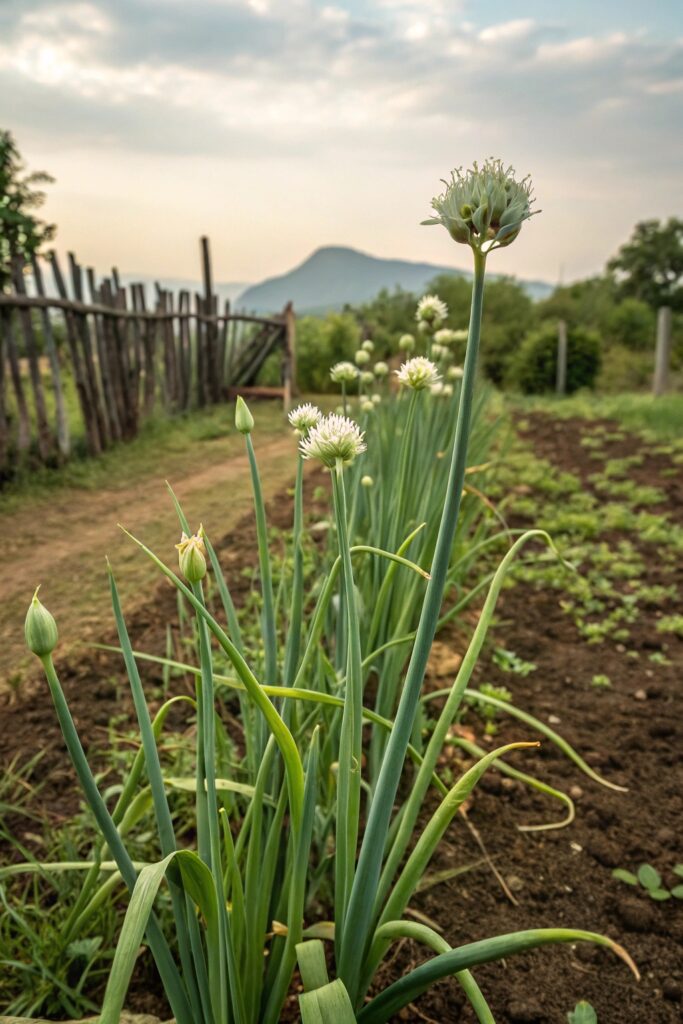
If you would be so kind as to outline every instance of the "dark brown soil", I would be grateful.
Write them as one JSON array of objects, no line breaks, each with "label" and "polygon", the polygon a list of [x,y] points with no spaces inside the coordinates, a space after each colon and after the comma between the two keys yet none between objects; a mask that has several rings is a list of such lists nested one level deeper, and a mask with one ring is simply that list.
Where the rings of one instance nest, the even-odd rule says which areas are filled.
[{"label": "dark brown soil", "polygon": [[[516,900],[513,905],[486,864],[421,894],[411,905],[434,922],[453,946],[525,927],[576,927],[603,932],[624,944],[639,966],[643,978],[638,984],[614,955],[587,945],[550,947],[475,971],[498,1024],[562,1024],[578,999],[588,999],[597,1011],[599,1024],[672,1024],[683,1019],[683,904],[675,900],[659,903],[611,878],[614,866],[632,869],[645,860],[657,866],[669,886],[676,884],[670,868],[683,860],[680,675],[683,658],[683,640],[669,638],[669,666],[651,666],[646,657],[658,644],[653,613],[632,624],[629,648],[642,654],[636,661],[615,643],[587,646],[560,607],[558,591],[536,591],[521,585],[502,591],[495,641],[538,666],[526,679],[503,672],[485,659],[474,678],[512,688],[514,702],[547,722],[552,715],[555,728],[610,780],[629,787],[629,793],[616,793],[588,780],[547,742],[539,750],[510,756],[509,762],[574,795],[578,818],[569,828],[539,833],[520,833],[517,826],[560,818],[557,804],[492,771],[479,785],[467,814]],[[41,780],[40,802],[55,827],[75,811],[78,793],[42,679],[38,676],[15,703],[6,698],[0,706],[1,762],[45,752],[35,780]],[[87,650],[58,667],[81,734],[95,747],[103,745],[111,716],[133,716],[117,657]],[[587,477],[600,467],[580,444],[585,421],[557,421],[533,416],[530,429],[537,452],[558,467]],[[471,1024],[475,1020],[454,980],[442,983],[396,1019]],[[175,595],[162,585],[150,605],[131,616],[129,627],[136,647],[162,653],[166,642],[161,623],[174,616]],[[220,545],[222,561],[236,596],[250,584],[240,573],[256,549],[252,524],[247,521]],[[457,819],[430,866],[436,871],[481,860],[482,854],[470,831]],[[670,500],[663,512],[680,521],[682,480],[660,475],[672,462],[659,455],[633,470],[634,479],[665,489]],[[381,977],[384,985],[424,959],[423,951],[406,941],[397,946]],[[683,570],[662,577],[651,547],[646,558],[648,583],[683,583]],[[502,721],[495,743],[535,737],[520,723]],[[284,498],[271,504],[271,522],[289,526],[292,505]],[[631,436],[605,448],[618,457],[639,451],[640,441]],[[131,1009],[150,1010],[156,1003],[139,985],[132,993]],[[596,672],[610,676],[612,688],[598,691],[590,684]],[[455,630],[439,639],[461,651],[462,639]],[[483,746],[481,722],[467,720]],[[147,678],[158,683],[161,670],[147,666]]]}]

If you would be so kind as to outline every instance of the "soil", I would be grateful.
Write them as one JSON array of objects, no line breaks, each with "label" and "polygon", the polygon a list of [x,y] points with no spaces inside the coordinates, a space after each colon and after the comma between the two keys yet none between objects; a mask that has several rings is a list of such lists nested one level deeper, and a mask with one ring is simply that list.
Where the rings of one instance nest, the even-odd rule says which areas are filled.
[{"label": "soil", "polygon": [[[667,666],[652,666],[646,656],[662,643],[655,631],[655,611],[633,623],[628,647],[642,655],[635,661],[616,643],[587,646],[560,607],[558,593],[520,585],[502,591],[495,642],[538,666],[527,678],[504,673],[485,658],[473,683],[490,682],[512,688],[514,702],[554,726],[604,777],[630,790],[620,794],[589,781],[548,742],[536,751],[510,755],[509,762],[570,793],[577,803],[576,821],[567,828],[541,832],[519,832],[518,826],[558,818],[557,804],[492,771],[481,781],[467,812],[513,899],[508,898],[486,863],[420,894],[410,906],[430,920],[453,946],[501,933],[536,927],[576,927],[603,932],[625,945],[643,975],[639,983],[612,953],[587,945],[549,947],[497,964],[485,965],[474,972],[499,1024],[562,1024],[579,999],[588,999],[595,1006],[600,1024],[672,1024],[683,1019],[683,904],[674,899],[658,904],[642,892],[612,880],[611,869],[652,862],[670,886],[677,882],[670,869],[683,858],[680,822],[683,817],[680,672],[683,661],[683,640],[670,637]],[[35,673],[18,696],[0,696],[1,761],[25,760],[39,749],[44,753],[34,781],[41,781],[38,800],[55,828],[75,811],[78,793],[42,679]],[[57,665],[79,729],[95,749],[104,743],[110,718],[133,716],[117,656],[90,651],[69,654]],[[586,421],[556,421],[540,415],[526,419],[537,452],[558,468],[579,473],[584,481],[599,467],[580,444]],[[395,1019],[470,1024],[475,1020],[455,981],[444,981]],[[162,584],[151,601],[128,618],[134,646],[163,654],[166,640],[161,624],[175,613],[175,595]],[[250,587],[240,570],[252,564],[255,540],[249,515],[217,546],[236,598]],[[439,871],[483,860],[472,832],[456,821],[440,847],[429,870]],[[680,520],[681,480],[661,473],[673,465],[665,456],[649,457],[632,472],[638,482],[655,484],[668,494],[667,514]],[[408,941],[397,944],[382,973],[383,987],[425,958],[422,950]],[[164,1007],[146,978],[139,977],[130,995],[130,1009],[164,1014]],[[646,564],[647,583],[677,583],[683,593],[683,568],[663,578],[650,547]],[[534,737],[520,722],[502,720],[495,744]],[[291,519],[291,503],[284,493],[270,505],[270,522],[287,527]],[[643,444],[629,434],[621,441],[604,444],[610,455],[634,454]],[[438,637],[445,657],[463,650],[463,636],[454,629]],[[596,672],[610,676],[612,687],[598,692],[590,683]],[[159,684],[160,669],[144,666],[145,679]],[[467,722],[484,746],[481,722]],[[435,672],[428,685],[445,685]],[[321,479],[309,478],[309,494]]]}]

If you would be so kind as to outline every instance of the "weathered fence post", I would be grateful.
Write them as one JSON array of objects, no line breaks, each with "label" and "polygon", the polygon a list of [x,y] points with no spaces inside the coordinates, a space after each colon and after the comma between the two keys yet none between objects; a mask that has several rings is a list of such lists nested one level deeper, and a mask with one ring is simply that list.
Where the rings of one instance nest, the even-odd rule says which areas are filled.
[{"label": "weathered fence post", "polygon": [[558,325],[557,354],[556,377],[556,394],[565,396],[567,383],[567,352],[568,348],[567,329],[567,323],[563,320],[559,320]]},{"label": "weathered fence post", "polygon": [[[44,462],[48,460],[53,450],[54,441],[48,420],[45,398],[39,364],[37,348],[30,308],[19,308],[19,315],[23,336],[25,353],[29,368],[29,373],[33,394],[36,417],[38,449],[41,458]],[[12,262],[12,274],[16,295],[26,296],[26,291],[24,277],[24,267],[20,258],[15,258]]]},{"label": "weathered fence post", "polygon": [[660,307],[658,311],[654,380],[653,385],[653,396],[661,396],[668,388],[670,358],[672,342],[672,316],[670,307]]},{"label": "weathered fence post", "polygon": [[[70,430],[65,407],[64,395],[61,378],[61,369],[49,312],[44,306],[41,310],[41,315],[45,345],[50,363],[55,401],[56,432],[59,452],[65,459],[70,453]],[[33,254],[31,262],[35,288],[39,297],[45,298],[45,290],[41,267],[38,258]]]}]

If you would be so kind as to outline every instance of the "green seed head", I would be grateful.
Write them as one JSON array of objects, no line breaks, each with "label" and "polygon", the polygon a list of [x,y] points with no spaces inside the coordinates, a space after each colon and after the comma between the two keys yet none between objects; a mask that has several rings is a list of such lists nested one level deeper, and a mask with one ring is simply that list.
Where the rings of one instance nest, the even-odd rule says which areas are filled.
[{"label": "green seed head", "polygon": [[179,552],[179,566],[181,572],[189,583],[199,583],[205,576],[207,571],[206,556],[206,551],[203,538],[203,529],[200,524],[198,534],[189,537],[183,532],[180,543],[175,546]]},{"label": "green seed head", "polygon": [[242,397],[238,396],[235,409],[235,425],[238,431],[245,435],[250,434],[254,426],[254,419],[250,412],[246,403]]},{"label": "green seed head", "polygon": [[444,181],[445,191],[431,201],[436,215],[422,223],[444,225],[454,240],[484,252],[509,245],[518,235],[524,222],[533,215],[530,208],[534,200],[530,177],[517,181],[513,167],[505,167],[501,161],[489,158],[481,167],[476,163],[464,173],[460,167],[452,172],[450,181]]},{"label": "green seed head", "polygon": [[39,657],[44,657],[52,653],[58,641],[58,632],[56,623],[54,618],[38,599],[38,588],[37,588],[28,610],[25,622],[25,636],[27,645],[30,651]]}]

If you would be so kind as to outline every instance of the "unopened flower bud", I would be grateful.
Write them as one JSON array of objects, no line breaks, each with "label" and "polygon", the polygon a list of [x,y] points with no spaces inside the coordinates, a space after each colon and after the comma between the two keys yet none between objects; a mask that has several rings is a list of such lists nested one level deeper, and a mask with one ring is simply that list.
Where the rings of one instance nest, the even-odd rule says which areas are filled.
[{"label": "unopened flower bud", "polygon": [[25,637],[27,645],[30,651],[39,657],[44,657],[52,653],[58,641],[58,632],[55,620],[51,614],[39,600],[37,587],[25,618]]},{"label": "unopened flower bud", "polygon": [[380,404],[382,400],[381,395],[377,393],[373,393],[371,396],[371,400],[375,406]]},{"label": "unopened flower bud", "polygon": [[367,370],[361,373],[360,378],[363,385],[368,386],[374,383],[374,375],[371,371]]},{"label": "unopened flower bud", "polygon": [[398,345],[400,350],[408,352],[413,350],[415,347],[415,340],[412,334],[404,334],[400,337]]},{"label": "unopened flower bud", "polygon": [[374,481],[372,477],[368,475],[364,475],[361,479],[360,483],[364,487],[369,488],[374,485]]},{"label": "unopened flower bud", "polygon": [[366,413],[373,412],[375,407],[373,403],[370,399],[364,399],[360,405],[361,411]]},{"label": "unopened flower bud", "polygon": [[367,365],[370,361],[370,354],[364,349],[362,348],[356,352],[354,357],[356,365],[359,366]]},{"label": "unopened flower bud", "polygon": [[199,583],[205,576],[207,571],[206,556],[206,551],[203,538],[203,532],[201,524],[197,535],[189,536],[183,532],[180,543],[175,546],[179,552],[179,566],[181,572],[189,583]]},{"label": "unopened flower bud", "polygon": [[389,368],[387,363],[383,361],[378,361],[374,366],[374,372],[375,376],[379,378],[383,378],[387,376],[389,372]]},{"label": "unopened flower bud", "polygon": [[245,435],[250,434],[254,426],[254,419],[250,412],[246,403],[242,397],[238,396],[235,409],[235,425],[238,431]]},{"label": "unopened flower bud", "polygon": [[362,349],[371,354],[374,350],[374,343],[369,339],[367,339],[362,342]]}]

